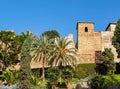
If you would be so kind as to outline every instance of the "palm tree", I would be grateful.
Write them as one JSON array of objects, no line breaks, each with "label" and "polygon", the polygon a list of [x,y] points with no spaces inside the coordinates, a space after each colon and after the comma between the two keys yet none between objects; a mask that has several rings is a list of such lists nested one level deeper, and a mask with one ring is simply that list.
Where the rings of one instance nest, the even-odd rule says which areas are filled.
[{"label": "palm tree", "polygon": [[64,66],[69,65],[73,67],[74,67],[76,60],[76,55],[77,57],[76,50],[76,49],[69,45],[73,42],[69,40],[65,37],[60,37],[62,38],[57,38],[55,41],[55,47],[52,55],[50,59],[49,64],[59,66]]},{"label": "palm tree", "polygon": [[25,38],[26,38],[31,35],[32,35],[34,34],[30,31],[25,31],[27,32],[21,32],[21,34],[20,35],[24,37]]},{"label": "palm tree", "polygon": [[33,57],[33,61],[39,62],[38,61],[41,63],[39,64],[42,65],[42,77],[44,81],[45,73],[45,67],[47,64],[47,60],[50,56],[51,50],[51,43],[47,36],[45,35],[41,36],[39,36],[41,37],[36,39],[36,43],[35,47],[36,45],[34,53],[32,54],[34,54]]},{"label": "palm tree", "polygon": [[77,57],[76,53],[76,49],[71,46],[70,46],[72,42],[73,41],[71,41],[64,37],[60,38],[59,38],[55,40],[55,48],[51,57],[49,63],[50,64],[54,66],[59,66],[60,68],[60,73],[59,77],[60,75],[60,80],[59,80],[61,84],[61,77],[62,71],[61,73],[62,69],[62,66],[71,65],[69,66],[74,67],[76,62],[76,57]]}]

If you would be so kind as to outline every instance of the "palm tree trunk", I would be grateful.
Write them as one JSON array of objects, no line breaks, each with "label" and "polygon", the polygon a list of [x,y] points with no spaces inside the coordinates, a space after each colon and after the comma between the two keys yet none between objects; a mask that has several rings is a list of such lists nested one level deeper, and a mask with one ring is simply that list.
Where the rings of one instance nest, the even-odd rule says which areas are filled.
[{"label": "palm tree trunk", "polygon": [[43,65],[42,70],[42,78],[44,82],[45,74],[45,69]]},{"label": "palm tree trunk", "polygon": [[61,85],[62,83],[62,65],[60,65],[60,81],[59,81]]},{"label": "palm tree trunk", "polygon": [[45,70],[44,65],[45,67],[45,59],[44,57],[43,62],[42,73],[42,77],[44,83],[45,74]]}]

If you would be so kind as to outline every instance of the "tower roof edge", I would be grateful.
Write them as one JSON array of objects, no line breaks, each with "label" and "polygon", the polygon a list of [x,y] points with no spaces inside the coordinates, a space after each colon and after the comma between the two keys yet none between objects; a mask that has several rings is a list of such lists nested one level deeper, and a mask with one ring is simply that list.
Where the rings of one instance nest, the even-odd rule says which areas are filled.
[{"label": "tower roof edge", "polygon": [[78,24],[81,23],[85,23],[96,24],[93,22],[77,22],[76,29],[77,31],[78,28]]}]

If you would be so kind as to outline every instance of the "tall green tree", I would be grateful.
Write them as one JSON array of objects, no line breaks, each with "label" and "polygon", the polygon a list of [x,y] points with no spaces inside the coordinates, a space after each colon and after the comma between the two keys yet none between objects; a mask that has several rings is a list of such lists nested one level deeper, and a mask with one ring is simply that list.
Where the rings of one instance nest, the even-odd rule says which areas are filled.
[{"label": "tall green tree", "polygon": [[45,35],[42,36],[39,37],[41,38],[36,38],[36,46],[34,50],[34,51],[33,55],[34,53],[33,59],[34,61],[39,62],[40,62],[40,65],[42,65],[42,77],[44,81],[45,75],[45,65],[49,64],[47,63],[50,56],[51,56],[50,52],[51,54],[51,43],[47,36]]},{"label": "tall green tree", "polygon": [[116,49],[116,50],[118,54],[118,58],[120,58],[120,19],[119,19],[116,24],[116,26],[113,38],[112,39],[112,43]]},{"label": "tall green tree", "polygon": [[20,68],[20,72],[19,76],[20,82],[20,89],[30,89],[31,87],[30,78],[31,80],[31,71],[30,64],[32,57],[32,55],[31,54],[34,41],[34,36],[31,35],[27,37],[22,46],[21,51],[21,55]]},{"label": "tall green tree", "polygon": [[[101,65],[99,64],[97,65],[96,70],[97,72],[101,74],[106,74],[104,75],[109,74],[114,74],[114,73],[116,69],[116,65],[114,61],[114,55],[111,51],[111,49],[106,48],[102,53],[100,57],[100,60],[102,64]],[[101,70],[103,71],[105,72],[101,72]]]},{"label": "tall green tree", "polygon": [[49,39],[54,39],[61,36],[59,34],[56,30],[47,30],[49,31],[45,31],[42,35],[47,35]]},{"label": "tall green tree", "polygon": [[23,32],[19,35],[16,35],[15,32],[10,30],[11,31],[7,31],[3,30],[5,31],[0,31],[0,59],[2,63],[0,63],[4,65],[4,69],[7,69],[5,68],[12,65],[16,65],[20,60],[19,61],[20,57],[18,56],[20,53],[20,51],[23,43],[27,37],[31,34],[32,34],[32,33],[28,31],[24,33]]},{"label": "tall green tree", "polygon": [[72,41],[71,41],[64,37],[60,37],[62,38],[57,38],[55,41],[55,47],[52,55],[50,59],[49,64],[53,65],[54,66],[59,66],[60,70],[60,75],[59,73],[60,78],[59,81],[61,84],[62,80],[62,66],[66,66],[69,65],[73,67],[75,66],[76,60],[76,55],[77,57],[76,53],[76,49],[68,46],[70,45]]},{"label": "tall green tree", "polygon": [[74,67],[76,60],[76,55],[77,57],[76,50],[76,49],[68,46],[73,42],[64,37],[60,37],[62,38],[57,38],[55,41],[55,47],[52,55],[50,59],[50,62],[48,62],[52,65],[63,66],[69,65],[73,67]]},{"label": "tall green tree", "polygon": [[15,42],[16,35],[15,32],[11,31],[7,31],[3,30],[5,31],[0,31],[0,59],[3,64],[5,68],[13,64],[16,64],[18,60],[18,58],[15,52],[16,48],[17,50],[17,44],[14,48],[13,46]]}]

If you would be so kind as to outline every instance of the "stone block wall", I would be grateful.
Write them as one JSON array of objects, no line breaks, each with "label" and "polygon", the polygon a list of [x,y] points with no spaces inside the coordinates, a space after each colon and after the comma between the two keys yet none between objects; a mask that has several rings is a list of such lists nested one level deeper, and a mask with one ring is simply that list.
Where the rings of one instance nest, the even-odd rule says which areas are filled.
[{"label": "stone block wall", "polygon": [[112,51],[114,55],[114,58],[115,62],[120,62],[120,59],[117,58],[117,54],[118,55],[116,51],[116,49],[112,44],[112,38],[114,35],[115,27],[116,27],[115,23],[110,23],[107,27],[105,31],[101,32],[95,32],[94,29],[94,23],[92,22],[78,22],[77,25],[77,35],[78,39],[77,37],[78,53],[78,59],[79,61],[77,62],[82,63],[92,63],[99,62],[99,57],[101,52],[104,51],[105,48],[111,48]]},{"label": "stone block wall", "polygon": [[90,22],[82,22],[84,23],[79,22],[77,23],[77,27],[78,41],[77,39],[78,43],[77,41],[78,45],[78,57],[79,63],[95,63],[95,58],[96,60],[95,55],[95,51],[101,51],[101,33],[99,32],[94,32],[94,23]]}]

